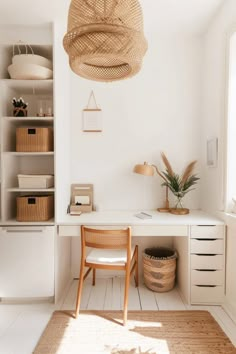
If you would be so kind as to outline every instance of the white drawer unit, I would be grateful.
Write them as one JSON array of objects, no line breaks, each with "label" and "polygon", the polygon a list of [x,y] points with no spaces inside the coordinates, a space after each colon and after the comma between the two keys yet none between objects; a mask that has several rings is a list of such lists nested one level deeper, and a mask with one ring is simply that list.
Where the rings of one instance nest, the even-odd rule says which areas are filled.
[{"label": "white drawer unit", "polygon": [[209,304],[215,304],[223,302],[225,279],[225,225],[209,225],[203,226],[197,225],[190,228],[190,249],[191,257],[190,255],[191,277],[190,285],[191,303],[194,304],[202,303]]}]

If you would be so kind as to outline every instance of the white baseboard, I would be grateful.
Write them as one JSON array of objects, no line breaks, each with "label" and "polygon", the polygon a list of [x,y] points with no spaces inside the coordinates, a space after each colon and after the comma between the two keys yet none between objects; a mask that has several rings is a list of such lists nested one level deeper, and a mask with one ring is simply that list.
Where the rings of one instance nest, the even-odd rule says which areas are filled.
[{"label": "white baseboard", "polygon": [[226,298],[224,304],[222,304],[222,307],[229,316],[235,323],[236,325],[236,308],[231,304],[233,303],[228,302]]}]

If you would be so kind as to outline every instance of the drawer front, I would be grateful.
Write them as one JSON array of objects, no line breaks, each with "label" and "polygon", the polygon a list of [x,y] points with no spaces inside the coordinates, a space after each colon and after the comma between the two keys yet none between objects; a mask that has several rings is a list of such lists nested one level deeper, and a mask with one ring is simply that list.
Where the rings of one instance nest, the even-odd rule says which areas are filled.
[{"label": "drawer front", "polygon": [[156,226],[150,225],[136,225],[132,226],[132,235],[135,236],[188,236],[188,226],[180,225],[175,226],[171,225],[154,225]]},{"label": "drawer front", "polygon": [[191,255],[191,269],[205,269],[221,270],[225,267],[223,267],[224,263],[224,259],[223,255]]},{"label": "drawer front", "polygon": [[200,286],[192,285],[191,288],[191,303],[205,303],[216,304],[221,303],[223,302],[224,294],[224,287],[222,286],[216,286],[212,287],[208,286]]},{"label": "drawer front", "polygon": [[223,225],[216,225],[212,226],[191,226],[191,232],[190,230],[191,238],[211,238],[215,239],[220,238],[224,238],[224,234],[225,226]]},{"label": "drawer front", "polygon": [[62,225],[58,226],[58,232],[59,236],[79,236],[81,235],[80,226],[72,225]]},{"label": "drawer front", "polygon": [[[58,232],[59,236],[81,236],[81,226],[79,225],[61,225],[59,226],[58,227]],[[127,225],[121,225],[117,226],[111,225],[85,225],[88,227],[99,229],[107,229],[109,230],[127,228]]]},{"label": "drawer front", "polygon": [[222,239],[213,239],[209,240],[203,239],[191,239],[191,253],[211,254],[223,254],[224,252],[224,240]]},{"label": "drawer front", "polygon": [[224,272],[221,270],[208,271],[204,270],[192,270],[191,273],[191,284],[194,285],[219,285],[223,286],[224,282]]}]

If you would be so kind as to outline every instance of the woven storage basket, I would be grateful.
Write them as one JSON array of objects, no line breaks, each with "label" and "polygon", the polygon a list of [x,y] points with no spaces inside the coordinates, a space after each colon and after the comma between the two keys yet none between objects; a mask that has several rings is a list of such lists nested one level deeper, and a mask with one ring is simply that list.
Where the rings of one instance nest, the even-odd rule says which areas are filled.
[{"label": "woven storage basket", "polygon": [[18,127],[20,128],[16,128],[16,151],[19,152],[44,152],[53,151],[53,131],[51,127]]},{"label": "woven storage basket", "polygon": [[39,196],[21,196],[17,197],[17,213],[16,220],[19,221],[46,221],[52,218],[54,214],[54,199],[52,195],[41,195]]},{"label": "woven storage basket", "polygon": [[144,282],[147,287],[156,292],[166,292],[170,290],[174,287],[175,281],[176,262],[177,254],[175,250],[169,248],[161,247],[154,247],[152,248],[146,248],[143,253]]},{"label": "woven storage basket", "polygon": [[67,33],[64,37],[63,44],[65,49],[69,56],[69,62],[72,70],[77,74],[85,78],[100,81],[113,81],[122,79],[133,76],[140,70],[143,57],[147,49],[147,42],[143,33],[143,23],[141,6],[137,0],[72,0],[69,11],[68,22],[68,29]]}]

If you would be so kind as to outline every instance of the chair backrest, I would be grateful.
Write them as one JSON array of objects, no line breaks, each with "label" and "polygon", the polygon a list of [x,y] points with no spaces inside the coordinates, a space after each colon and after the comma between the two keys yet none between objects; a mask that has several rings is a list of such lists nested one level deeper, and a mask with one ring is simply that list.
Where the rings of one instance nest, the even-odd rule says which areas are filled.
[{"label": "chair backrest", "polygon": [[87,247],[97,248],[110,249],[126,249],[131,250],[131,228],[127,227],[126,229],[120,229],[108,230],[91,228],[81,225],[81,238],[82,248]]}]

